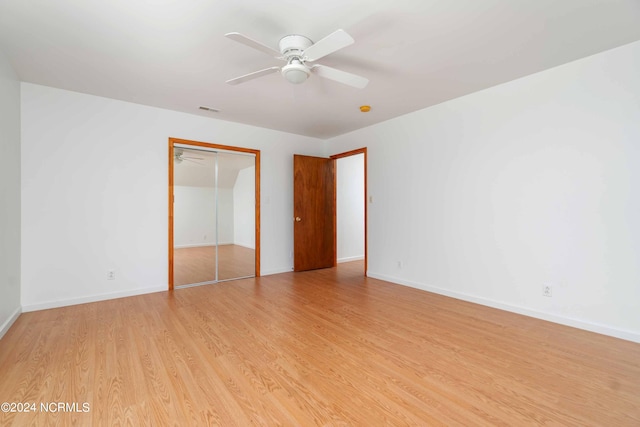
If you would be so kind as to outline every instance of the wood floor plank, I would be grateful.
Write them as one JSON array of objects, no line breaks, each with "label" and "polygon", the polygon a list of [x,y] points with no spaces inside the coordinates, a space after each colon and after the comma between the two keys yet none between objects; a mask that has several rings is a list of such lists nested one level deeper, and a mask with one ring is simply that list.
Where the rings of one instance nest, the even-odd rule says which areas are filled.
[{"label": "wood floor plank", "polygon": [[341,264],[337,268],[248,279],[23,314],[0,342],[0,401],[29,403],[73,402],[90,404],[89,412],[73,411],[0,413],[0,425],[131,425],[304,426],[417,425],[470,426],[495,425],[640,426],[640,345],[364,277],[361,262]]}]

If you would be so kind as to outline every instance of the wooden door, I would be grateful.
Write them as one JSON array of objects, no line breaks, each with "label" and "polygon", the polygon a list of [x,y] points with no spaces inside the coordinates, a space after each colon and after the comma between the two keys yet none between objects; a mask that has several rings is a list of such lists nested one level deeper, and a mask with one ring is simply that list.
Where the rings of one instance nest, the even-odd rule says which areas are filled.
[{"label": "wooden door", "polygon": [[335,238],[335,161],[331,159],[298,155],[294,155],[294,271],[302,271],[335,266],[336,255]]}]

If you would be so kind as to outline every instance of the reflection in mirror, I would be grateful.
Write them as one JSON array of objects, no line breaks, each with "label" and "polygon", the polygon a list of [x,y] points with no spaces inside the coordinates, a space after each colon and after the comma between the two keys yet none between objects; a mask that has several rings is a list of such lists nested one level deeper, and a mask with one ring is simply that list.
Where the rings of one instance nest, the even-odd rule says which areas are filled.
[{"label": "reflection in mirror", "polygon": [[210,283],[255,275],[255,157],[250,155],[185,148],[175,148],[174,169],[174,286]]}]

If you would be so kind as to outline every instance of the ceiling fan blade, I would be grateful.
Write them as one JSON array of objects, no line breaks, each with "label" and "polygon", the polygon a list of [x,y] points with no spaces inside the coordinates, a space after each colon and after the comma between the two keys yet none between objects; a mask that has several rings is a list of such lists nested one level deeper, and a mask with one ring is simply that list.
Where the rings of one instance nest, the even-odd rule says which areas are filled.
[{"label": "ceiling fan blade", "polygon": [[198,157],[181,156],[182,159],[186,159],[199,160],[204,160],[204,158]]},{"label": "ceiling fan blade", "polygon": [[280,70],[280,67],[275,66],[265,69],[261,70],[251,73],[232,79],[226,81],[227,84],[234,85],[258,78],[275,72]]},{"label": "ceiling fan blade", "polygon": [[305,60],[310,62],[315,61],[323,57],[339,50],[354,43],[354,39],[342,29],[339,29],[315,43],[304,51]]},{"label": "ceiling fan blade", "polygon": [[318,76],[329,79],[360,89],[362,89],[367,86],[369,80],[363,77],[330,67],[317,64],[311,67],[311,71]]},{"label": "ceiling fan blade", "polygon": [[248,37],[236,32],[226,33],[225,37],[250,47],[277,58],[282,57],[280,52],[265,45]]},{"label": "ceiling fan blade", "polygon": [[196,164],[200,166],[204,166],[204,164],[198,161],[194,160],[193,160],[190,158],[184,158],[183,156],[183,160],[185,160],[192,163]]}]

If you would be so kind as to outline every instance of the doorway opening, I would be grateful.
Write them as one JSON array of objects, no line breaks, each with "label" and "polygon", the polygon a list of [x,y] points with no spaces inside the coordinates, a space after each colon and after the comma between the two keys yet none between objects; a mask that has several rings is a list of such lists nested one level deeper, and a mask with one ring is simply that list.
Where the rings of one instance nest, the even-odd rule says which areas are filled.
[{"label": "doorway opening", "polygon": [[260,276],[260,151],[256,150],[173,138],[169,138],[169,289],[213,283],[240,278]]},{"label": "doorway opening", "polygon": [[335,251],[336,263],[363,260],[364,268],[364,273],[366,277],[368,264],[367,223],[368,212],[367,199],[367,147],[354,150],[334,155],[329,158],[336,160],[335,196],[336,200],[335,205],[336,225],[335,230],[336,236],[334,240],[336,246]]}]

